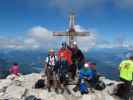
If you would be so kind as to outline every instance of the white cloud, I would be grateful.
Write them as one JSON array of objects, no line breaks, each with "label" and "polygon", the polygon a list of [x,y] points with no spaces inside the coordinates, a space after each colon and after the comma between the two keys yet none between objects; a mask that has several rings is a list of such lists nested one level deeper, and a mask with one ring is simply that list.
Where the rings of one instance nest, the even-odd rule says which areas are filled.
[{"label": "white cloud", "polygon": [[[34,27],[28,30],[26,34],[28,35],[22,39],[18,39],[17,37],[13,38],[4,37],[0,37],[0,48],[4,48],[21,49],[36,49],[41,48],[45,49],[52,48],[58,48],[63,40],[65,40],[64,37],[55,37],[52,35],[52,31],[51,31],[44,27],[39,26],[35,26],[37,27]],[[95,45],[96,41],[95,43],[96,38],[95,34],[92,32],[89,37],[79,37],[77,38],[79,46],[83,49],[87,49],[91,48]],[[76,25],[75,27],[76,31],[81,32],[85,31],[86,33],[88,30],[79,25]]]},{"label": "white cloud", "polygon": [[[49,40],[53,39],[52,34],[52,32],[46,28],[45,27],[38,26],[31,28],[28,32],[27,34],[29,35],[27,36],[33,39],[35,38],[36,40],[41,41]],[[33,41],[33,40],[32,39],[32,41]]]},{"label": "white cloud", "polygon": [[44,27],[40,26],[37,26],[32,28],[28,31],[27,35],[27,39],[25,40],[25,44],[30,45],[34,45],[37,49],[37,47],[40,48],[51,48],[56,46],[54,45],[58,43],[58,38],[54,37],[53,38],[53,34],[52,31],[51,31]]},{"label": "white cloud", "polygon": [[[51,31],[44,27],[40,26],[35,26],[37,27],[34,27],[28,30],[26,34],[27,34],[27,36],[22,38],[22,39],[15,37],[16,38],[6,37],[0,37],[0,48],[4,48],[17,49],[39,49],[43,48],[44,49],[55,48],[59,48],[60,45],[63,40],[65,40],[64,37],[55,37],[52,35],[52,31]],[[86,50],[85,51],[95,47],[102,48],[113,48],[118,47],[119,43],[120,42],[116,43],[118,42],[114,40],[114,42],[110,42],[106,40],[102,40],[97,42],[97,36],[96,32],[97,33],[95,29],[90,29],[92,28],[88,29],[83,27],[79,25],[75,25],[75,28],[77,32],[89,32],[89,36],[83,37],[77,37],[77,42],[79,46],[82,50]],[[131,42],[126,43],[126,41],[124,41],[123,47],[130,47],[131,49],[132,45],[131,47]]]},{"label": "white cloud", "polygon": [[[55,47],[59,47],[62,41],[67,39],[63,38],[65,37],[53,37],[52,35],[52,31],[50,31],[47,29],[43,27],[39,26],[31,28],[28,32],[28,37],[26,41],[25,39],[25,44],[34,45],[39,45],[38,47],[48,48]],[[94,31],[92,33],[92,29],[90,30],[86,29],[79,25],[75,25],[75,27],[76,31],[81,32],[85,32],[90,31],[90,36],[86,37],[77,37],[78,42],[79,46],[80,47],[85,50],[87,50],[95,46],[96,42],[96,35]],[[87,43],[89,44],[86,44]]]},{"label": "white cloud", "polygon": [[95,47],[100,48],[115,48],[114,44],[108,43],[110,44],[99,44]]},{"label": "white cloud", "polygon": [[52,32],[47,29],[47,28],[39,26],[35,26],[37,27],[34,27],[28,30],[26,34],[28,35],[21,40],[18,38],[17,37],[13,38],[4,37],[0,37],[0,48],[5,48],[20,49],[32,49],[45,48],[49,48],[53,47],[53,46],[56,42],[56,37],[55,39],[52,35]]},{"label": "white cloud", "polygon": [[0,37],[0,48],[15,48],[20,46],[18,45],[22,45],[22,41],[17,38],[7,37]]},{"label": "white cloud", "polygon": [[118,38],[114,39],[112,41],[104,40],[99,40],[96,46],[98,48],[128,48],[129,50],[132,49],[133,51],[133,45],[132,41],[125,40],[121,40],[121,38]]},{"label": "white cloud", "polygon": [[86,51],[87,50],[88,50],[96,46],[96,31],[93,29],[86,29],[79,25],[75,25],[75,28],[77,32],[89,32],[89,36],[83,37],[77,37],[77,41],[79,45],[80,48]]}]

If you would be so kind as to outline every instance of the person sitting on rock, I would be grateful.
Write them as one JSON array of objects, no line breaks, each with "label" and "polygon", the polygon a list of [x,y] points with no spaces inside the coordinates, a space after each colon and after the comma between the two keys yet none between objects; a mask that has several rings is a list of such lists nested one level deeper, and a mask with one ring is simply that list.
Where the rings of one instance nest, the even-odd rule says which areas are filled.
[{"label": "person sitting on rock", "polygon": [[19,83],[16,84],[21,84],[22,81],[24,81],[24,77],[23,76],[20,72],[20,68],[18,63],[14,63],[13,65],[9,70],[9,71],[11,74],[12,75],[8,77],[9,79],[14,80]]},{"label": "person sitting on rock", "polygon": [[90,84],[94,86],[98,81],[100,76],[97,72],[96,69],[96,63],[90,63],[90,69],[92,72],[92,76],[93,76],[92,80],[92,84]]},{"label": "person sitting on rock", "polygon": [[92,78],[93,78],[93,74],[89,67],[90,66],[87,61],[84,65],[84,67],[80,70],[79,75],[80,82],[80,86],[79,86],[81,94],[84,94],[89,92],[88,87],[89,89],[89,84],[87,83],[91,82]]},{"label": "person sitting on rock", "polygon": [[20,74],[20,69],[18,64],[16,63],[13,64],[13,65],[9,70],[10,73],[14,75],[19,76]]},{"label": "person sitting on rock", "polygon": [[50,49],[48,55],[48,57],[46,57],[45,64],[45,74],[47,78],[47,83],[48,91],[51,92],[52,83],[54,85],[55,91],[56,89],[56,85],[55,87],[56,83],[55,75],[54,68],[56,63],[58,59],[56,55],[55,54],[55,53],[53,49]]}]

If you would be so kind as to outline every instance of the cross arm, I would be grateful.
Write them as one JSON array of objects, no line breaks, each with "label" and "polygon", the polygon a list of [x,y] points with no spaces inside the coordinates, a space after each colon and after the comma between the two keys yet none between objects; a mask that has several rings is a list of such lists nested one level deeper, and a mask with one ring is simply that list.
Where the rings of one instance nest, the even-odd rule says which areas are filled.
[{"label": "cross arm", "polygon": [[90,34],[90,32],[55,32],[54,31],[53,36],[89,36]]},{"label": "cross arm", "polygon": [[90,34],[90,32],[75,32],[74,35],[77,36],[89,36]]},{"label": "cross arm", "polygon": [[53,36],[68,36],[68,32],[53,32]]}]

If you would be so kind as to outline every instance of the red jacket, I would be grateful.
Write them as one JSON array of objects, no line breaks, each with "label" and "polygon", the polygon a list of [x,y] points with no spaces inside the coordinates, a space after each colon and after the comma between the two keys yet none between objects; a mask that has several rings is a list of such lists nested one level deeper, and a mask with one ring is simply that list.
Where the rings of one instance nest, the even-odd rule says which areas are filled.
[{"label": "red jacket", "polygon": [[72,55],[70,50],[68,49],[63,49],[65,50],[61,49],[58,51],[58,58],[60,61],[62,54],[64,58],[68,63],[70,66],[72,63],[72,58],[71,60]]}]

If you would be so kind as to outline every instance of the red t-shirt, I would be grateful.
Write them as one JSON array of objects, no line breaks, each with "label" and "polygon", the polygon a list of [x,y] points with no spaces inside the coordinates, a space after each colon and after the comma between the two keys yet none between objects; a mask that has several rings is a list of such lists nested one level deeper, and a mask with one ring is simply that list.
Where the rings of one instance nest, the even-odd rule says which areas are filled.
[{"label": "red t-shirt", "polygon": [[70,50],[68,49],[63,49],[65,50],[61,49],[58,51],[58,58],[60,61],[62,54],[64,58],[68,63],[69,64],[71,65],[72,63],[71,55],[72,57],[72,55]]},{"label": "red t-shirt", "polygon": [[17,65],[15,65],[10,68],[10,73],[17,75],[19,75],[20,70],[19,72],[19,66]]}]

